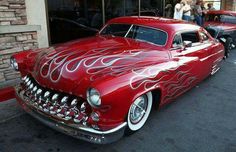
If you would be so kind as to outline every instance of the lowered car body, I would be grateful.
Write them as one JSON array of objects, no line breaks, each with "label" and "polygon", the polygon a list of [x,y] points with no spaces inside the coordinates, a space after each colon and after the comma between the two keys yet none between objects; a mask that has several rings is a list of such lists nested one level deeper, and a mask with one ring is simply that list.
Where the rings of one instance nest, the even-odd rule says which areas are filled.
[{"label": "lowered car body", "polygon": [[102,144],[113,142],[120,138],[125,134],[129,134],[139,130],[145,123],[150,113],[152,107],[160,107],[170,102],[194,86],[208,76],[214,74],[219,70],[219,66],[224,56],[224,48],[222,44],[212,38],[208,32],[199,26],[180,21],[155,17],[137,17],[124,17],[113,19],[106,24],[96,36],[66,43],[43,49],[25,51],[12,56],[11,63],[13,67],[21,72],[22,76],[22,82],[16,88],[17,99],[22,107],[30,114],[44,123],[57,130],[80,139],[95,143]]}]

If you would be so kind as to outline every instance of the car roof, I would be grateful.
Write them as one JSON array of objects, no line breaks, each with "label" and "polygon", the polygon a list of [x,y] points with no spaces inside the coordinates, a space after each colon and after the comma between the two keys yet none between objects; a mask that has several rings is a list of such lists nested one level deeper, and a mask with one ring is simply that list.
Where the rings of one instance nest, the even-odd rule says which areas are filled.
[{"label": "car roof", "polygon": [[216,14],[229,15],[236,16],[236,12],[234,11],[218,10],[210,10],[212,11],[208,11],[207,14]]},{"label": "car roof", "polygon": [[127,24],[133,24],[137,25],[150,27],[160,29],[165,31],[169,33],[175,33],[180,31],[193,30],[198,30],[200,27],[195,24],[180,20],[170,19],[159,17],[141,16],[124,16],[126,17],[121,17],[115,18],[109,21],[108,24],[114,24],[118,23]]}]

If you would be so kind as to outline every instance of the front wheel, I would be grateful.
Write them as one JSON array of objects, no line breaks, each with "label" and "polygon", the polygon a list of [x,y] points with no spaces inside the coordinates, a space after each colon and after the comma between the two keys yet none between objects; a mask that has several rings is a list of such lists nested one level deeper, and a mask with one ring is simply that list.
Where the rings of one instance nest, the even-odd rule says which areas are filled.
[{"label": "front wheel", "polygon": [[229,57],[229,53],[232,49],[232,47],[233,39],[230,37],[229,36],[226,40],[225,47],[225,57],[228,58]]},{"label": "front wheel", "polygon": [[153,99],[152,94],[153,93],[149,92],[143,95],[142,95],[135,100],[130,107],[128,114],[127,121],[128,127],[127,125],[126,134],[131,134],[136,131],[137,131],[143,127],[148,118],[152,108]]}]

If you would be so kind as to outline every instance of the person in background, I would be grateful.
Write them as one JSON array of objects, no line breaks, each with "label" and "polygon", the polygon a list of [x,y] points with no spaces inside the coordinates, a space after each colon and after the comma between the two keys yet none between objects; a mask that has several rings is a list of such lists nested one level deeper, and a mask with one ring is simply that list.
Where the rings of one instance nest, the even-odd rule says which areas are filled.
[{"label": "person in background", "polygon": [[197,0],[199,1],[196,2],[196,5],[194,7],[194,15],[197,25],[202,26],[203,25],[203,21],[202,17],[203,13],[201,12],[203,12],[201,6],[202,1]]},{"label": "person in background", "polygon": [[174,19],[182,20],[183,14],[183,12],[184,2],[180,0],[177,0],[177,4],[175,5],[174,12]]},{"label": "person in background", "polygon": [[165,17],[168,18],[172,18],[172,11],[173,7],[170,1],[171,0],[169,0],[166,2],[165,11]]},{"label": "person in background", "polygon": [[208,7],[207,10],[215,10],[215,8],[214,8],[212,3],[208,3],[207,6]]},{"label": "person in background", "polygon": [[202,26],[203,26],[205,21],[205,17],[207,13],[207,10],[204,5],[205,3],[201,0],[201,3],[200,3],[202,11]]},{"label": "person in background", "polygon": [[185,3],[184,7],[183,8],[183,20],[190,21],[191,21],[191,15],[192,7],[191,9],[192,0],[186,0]]}]

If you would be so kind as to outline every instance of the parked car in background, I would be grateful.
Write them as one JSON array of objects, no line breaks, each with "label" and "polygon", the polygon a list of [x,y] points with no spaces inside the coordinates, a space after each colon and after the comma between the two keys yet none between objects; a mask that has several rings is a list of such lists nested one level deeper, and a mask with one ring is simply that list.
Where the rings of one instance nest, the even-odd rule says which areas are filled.
[{"label": "parked car in background", "polygon": [[231,11],[215,10],[211,10],[213,11],[208,11],[205,18],[206,18],[205,27],[208,32],[215,38],[217,39],[224,44],[225,48],[225,56],[228,57],[229,53],[236,45],[236,12]]},{"label": "parked car in background", "polygon": [[49,47],[44,49],[30,50],[19,53],[12,56],[11,61],[12,66],[22,74],[22,81],[16,88],[16,97],[20,105],[30,114],[37,119],[49,126],[68,135],[91,142],[101,144],[114,142],[120,138],[125,134],[130,134],[141,129],[147,120],[153,107],[159,108],[169,103],[179,96],[193,87],[207,77],[216,73],[220,69],[219,65],[224,56],[224,48],[222,44],[211,37],[209,33],[203,28],[190,23],[169,19],[154,17],[141,17],[134,16],[130,17],[121,17],[110,20],[100,31],[96,36]]}]

